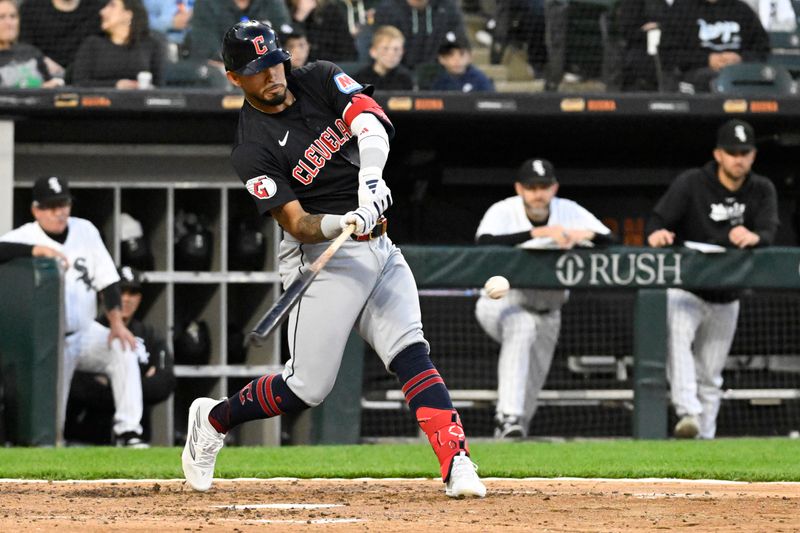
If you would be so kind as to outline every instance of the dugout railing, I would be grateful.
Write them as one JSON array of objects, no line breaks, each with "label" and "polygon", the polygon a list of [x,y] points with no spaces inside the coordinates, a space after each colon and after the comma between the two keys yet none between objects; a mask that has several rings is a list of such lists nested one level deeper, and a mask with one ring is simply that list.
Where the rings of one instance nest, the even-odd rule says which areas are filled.
[{"label": "dugout railing", "polygon": [[[749,317],[744,303],[740,324],[745,323],[749,343],[730,357],[731,365],[743,368],[774,357],[774,343],[781,342],[778,359],[790,360],[790,374],[800,377],[795,336],[796,314],[800,300],[795,301],[796,291],[800,286],[800,249],[775,247],[748,251],[731,250],[723,253],[707,253],[687,248],[661,249],[618,247],[573,250],[569,252],[513,249],[500,247],[402,246],[402,250],[415,275],[422,299],[466,297],[464,305],[472,306],[478,289],[489,276],[498,275],[506,276],[514,287],[565,288],[582,295],[627,293],[617,307],[627,308],[631,340],[623,358],[588,353],[571,357],[562,364],[585,369],[604,369],[609,373],[631,373],[615,382],[626,385],[620,387],[551,389],[546,385],[540,397],[542,405],[600,405],[614,403],[631,411],[630,435],[636,438],[667,438],[670,416],[668,388],[665,372],[666,350],[666,289],[673,286],[689,289],[735,288],[744,290],[743,302],[754,304]],[[764,387],[763,382],[748,380],[745,372],[741,377],[723,385],[725,401],[743,401],[756,405],[773,405],[800,400],[800,378]],[[391,411],[404,411],[402,394],[396,385],[384,381],[375,388],[365,383],[360,406],[363,411],[383,411],[382,418]],[[461,387],[455,379],[450,386],[454,402],[462,408],[493,405],[497,395],[494,389]],[[360,386],[355,380],[364,375],[362,357],[345,358],[347,367],[341,374],[336,388]],[[329,413],[317,417],[319,441],[326,441],[326,426],[343,419]],[[436,311],[440,315],[456,311],[453,303],[447,303]],[[770,309],[780,299],[790,302],[779,313]],[[476,372],[492,372],[492,368],[483,364]],[[476,341],[464,333],[463,344]],[[347,419],[354,420],[354,413],[350,404]],[[327,402],[329,411],[335,411],[334,402]],[[430,320],[422,316],[427,328]],[[405,412],[398,420],[409,417]]]}]

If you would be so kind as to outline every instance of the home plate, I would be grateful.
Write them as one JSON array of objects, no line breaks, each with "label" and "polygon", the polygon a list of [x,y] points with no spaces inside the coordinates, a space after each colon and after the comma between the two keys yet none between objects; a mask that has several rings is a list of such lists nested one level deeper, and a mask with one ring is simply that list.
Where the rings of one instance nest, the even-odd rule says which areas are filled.
[{"label": "home plate", "polygon": [[272,504],[246,504],[220,505],[210,506],[213,508],[218,508],[230,510],[275,509],[300,509],[309,510],[341,507],[344,505],[338,504],[314,504],[292,503],[274,503]]}]

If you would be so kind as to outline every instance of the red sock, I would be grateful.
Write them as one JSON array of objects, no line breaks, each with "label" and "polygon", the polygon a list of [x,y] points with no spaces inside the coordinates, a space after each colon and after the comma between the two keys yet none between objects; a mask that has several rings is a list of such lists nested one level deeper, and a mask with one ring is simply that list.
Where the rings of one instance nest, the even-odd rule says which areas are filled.
[{"label": "red sock", "polygon": [[469,455],[469,451],[462,425],[457,411],[453,409],[437,409],[426,407],[419,407],[415,413],[420,427],[426,434],[439,462],[443,481],[447,482],[453,457],[462,451]]}]

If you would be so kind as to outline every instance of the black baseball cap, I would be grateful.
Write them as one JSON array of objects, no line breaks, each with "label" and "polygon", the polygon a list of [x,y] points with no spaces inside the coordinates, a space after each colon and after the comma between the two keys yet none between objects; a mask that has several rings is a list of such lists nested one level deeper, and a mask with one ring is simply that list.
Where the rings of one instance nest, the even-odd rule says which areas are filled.
[{"label": "black baseball cap", "polygon": [[68,182],[64,178],[53,176],[45,176],[37,179],[34,183],[32,191],[32,200],[35,206],[40,207],[45,207],[71,201],[72,197],[70,193]]},{"label": "black baseball cap", "polygon": [[142,292],[142,283],[143,279],[141,273],[137,270],[129,266],[121,266],[118,270],[120,278],[119,286],[121,291],[138,292]]},{"label": "black baseball cap", "polygon": [[283,24],[279,29],[278,34],[281,42],[285,44],[289,40],[291,39],[307,37],[306,33],[302,27],[298,25]]},{"label": "black baseball cap", "polygon": [[743,150],[751,150],[755,149],[755,136],[753,127],[748,123],[742,120],[736,119],[732,119],[721,126],[718,131],[717,136],[717,147],[726,151]]},{"label": "black baseball cap", "polygon": [[471,48],[468,42],[460,40],[452,36],[452,38],[445,38],[440,45],[437,52],[438,56],[445,56],[449,54],[454,50],[458,50],[471,51]]},{"label": "black baseball cap", "polygon": [[526,160],[519,169],[516,181],[524,185],[549,185],[557,183],[554,167],[550,161],[539,158],[535,158]]}]

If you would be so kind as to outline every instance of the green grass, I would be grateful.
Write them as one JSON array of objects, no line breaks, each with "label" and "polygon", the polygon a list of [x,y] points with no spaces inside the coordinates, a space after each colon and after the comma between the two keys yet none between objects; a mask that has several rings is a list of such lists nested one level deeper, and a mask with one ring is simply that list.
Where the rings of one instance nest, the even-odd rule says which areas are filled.
[{"label": "green grass", "polygon": [[[800,481],[800,440],[778,439],[721,439],[713,441],[639,441],[621,440],[551,443],[535,442],[513,443],[477,443],[471,446],[473,457],[480,466],[480,474],[485,477],[596,477],[619,478],[666,477],[696,479],[702,478],[751,481]],[[438,467],[428,444],[402,444],[398,445],[325,446],[303,446],[272,448],[224,448],[218,458],[216,476],[223,478],[246,477],[344,477],[436,477]],[[163,478],[181,478],[180,448],[155,448],[147,450],[132,450],[109,448],[7,448],[0,450],[0,478],[52,479]]]}]

